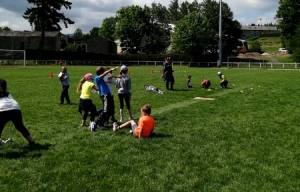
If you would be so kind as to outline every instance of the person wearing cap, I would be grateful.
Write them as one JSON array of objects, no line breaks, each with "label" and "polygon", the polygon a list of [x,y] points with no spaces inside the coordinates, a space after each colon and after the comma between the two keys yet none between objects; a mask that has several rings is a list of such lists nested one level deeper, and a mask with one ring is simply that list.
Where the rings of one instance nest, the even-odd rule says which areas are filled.
[{"label": "person wearing cap", "polygon": [[129,120],[133,119],[133,117],[131,111],[130,101],[132,92],[131,89],[131,80],[129,76],[127,75],[128,71],[128,70],[127,66],[123,65],[121,67],[121,71],[120,73],[121,77],[116,79],[116,86],[118,89],[118,94],[120,105],[120,122],[124,121],[123,120],[123,116],[124,102],[125,99],[125,103],[129,114]]},{"label": "person wearing cap", "polygon": [[[174,90],[173,87],[175,81],[174,79],[173,72],[174,72],[172,68],[172,59],[169,57],[167,57],[167,59],[166,66],[165,64],[163,75],[164,73],[164,79],[166,82],[166,89],[170,90],[168,89]],[[169,86],[170,83],[170,88]]]},{"label": "person wearing cap", "polygon": [[67,68],[62,66],[61,71],[58,76],[61,82],[62,88],[61,96],[60,97],[60,101],[59,105],[63,105],[64,104],[64,100],[65,98],[68,104],[72,103],[70,101],[68,90],[70,85],[69,80],[69,75],[67,71]]},{"label": "person wearing cap", "polygon": [[220,87],[223,88],[227,88],[228,81],[225,76],[225,74],[224,76],[220,70],[218,73],[217,71],[217,74],[221,80],[220,83]]},{"label": "person wearing cap", "polygon": [[90,125],[89,125],[92,131],[93,131],[95,125],[94,121],[96,113],[97,112],[96,107],[93,103],[91,97],[91,91],[94,90],[99,91],[93,82],[93,75],[90,73],[88,73],[81,79],[77,89],[78,92],[81,92],[80,98],[79,107],[84,113],[83,113],[81,126],[86,126],[86,120],[88,115],[90,114]]},{"label": "person wearing cap", "polygon": [[[100,114],[96,121],[96,124],[103,128],[104,127],[104,123],[108,121],[108,120],[110,116],[112,120],[115,124],[117,121],[114,117],[114,100],[111,91],[109,87],[105,81],[105,78],[108,74],[117,69],[117,67],[110,69],[106,70],[102,67],[98,67],[97,69],[96,67],[96,75],[97,75],[94,80],[95,84],[96,84],[99,91],[101,101],[103,102],[103,109]],[[108,78],[107,76],[107,80],[112,80],[113,76],[109,76]]]}]

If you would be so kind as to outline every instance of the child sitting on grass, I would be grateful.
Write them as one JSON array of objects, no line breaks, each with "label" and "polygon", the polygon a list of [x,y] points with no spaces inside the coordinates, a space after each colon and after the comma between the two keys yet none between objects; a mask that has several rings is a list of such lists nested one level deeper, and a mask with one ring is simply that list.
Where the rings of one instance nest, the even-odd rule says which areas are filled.
[{"label": "child sitting on grass", "polygon": [[188,75],[187,78],[187,88],[191,89],[195,87],[192,86],[191,79],[191,75]]},{"label": "child sitting on grass", "polygon": [[151,108],[149,104],[145,105],[141,108],[141,116],[138,123],[138,126],[134,120],[130,120],[127,122],[119,126],[115,122],[113,125],[113,131],[117,131],[120,129],[126,128],[131,126],[131,130],[134,136],[138,138],[145,137],[150,137],[153,132],[155,124],[154,118],[150,116],[151,112]]}]

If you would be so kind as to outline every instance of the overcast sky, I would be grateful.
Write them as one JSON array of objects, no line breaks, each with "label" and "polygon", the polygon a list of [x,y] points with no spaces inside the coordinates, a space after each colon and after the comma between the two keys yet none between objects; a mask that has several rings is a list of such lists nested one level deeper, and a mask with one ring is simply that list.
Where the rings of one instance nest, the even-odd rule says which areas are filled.
[{"label": "overcast sky", "polygon": [[[171,0],[130,0],[68,0],[73,3],[71,10],[64,10],[65,16],[76,22],[65,29],[63,24],[61,27],[63,28],[62,33],[67,34],[74,33],[77,28],[80,28],[84,33],[88,33],[93,27],[101,27],[103,19],[111,16],[115,16],[116,11],[124,6],[137,5],[144,6],[146,3],[149,7],[152,2],[160,3],[168,8]],[[239,21],[243,25],[247,25],[253,23],[260,24],[271,23],[275,23],[274,17],[278,8],[278,0],[223,0],[223,2],[227,3],[231,9],[234,15],[234,18]],[[26,9],[32,7],[32,4],[28,4],[27,0],[0,0],[0,26],[7,26],[15,31],[31,30],[29,23],[22,16]],[[188,0],[188,2],[192,2],[194,0]],[[202,2],[202,0],[198,0],[198,2]],[[182,0],[178,2],[183,2]]]}]

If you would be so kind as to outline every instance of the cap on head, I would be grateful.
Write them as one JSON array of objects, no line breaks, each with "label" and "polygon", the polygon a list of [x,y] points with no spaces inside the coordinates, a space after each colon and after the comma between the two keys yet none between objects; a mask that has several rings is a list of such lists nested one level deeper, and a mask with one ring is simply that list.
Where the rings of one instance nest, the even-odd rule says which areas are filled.
[{"label": "cap on head", "polygon": [[222,72],[220,71],[218,72],[217,73],[218,76],[222,75]]},{"label": "cap on head", "polygon": [[122,71],[128,71],[128,69],[126,65],[122,65],[120,69]]},{"label": "cap on head", "polygon": [[91,73],[87,73],[84,77],[86,80],[94,79],[92,74]]}]

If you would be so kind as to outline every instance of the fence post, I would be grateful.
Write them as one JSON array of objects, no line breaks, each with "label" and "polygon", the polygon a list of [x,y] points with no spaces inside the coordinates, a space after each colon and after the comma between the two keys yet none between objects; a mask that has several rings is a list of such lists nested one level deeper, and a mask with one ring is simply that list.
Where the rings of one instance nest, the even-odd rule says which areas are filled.
[{"label": "fence post", "polygon": [[295,61],[295,69],[297,69],[297,63]]},{"label": "fence post", "polygon": [[284,63],[282,63],[283,65],[283,69],[284,67]]},{"label": "fence post", "polygon": [[273,63],[271,63],[271,68],[273,68]]},{"label": "fence post", "polygon": [[251,65],[249,61],[249,68],[251,68]]}]

